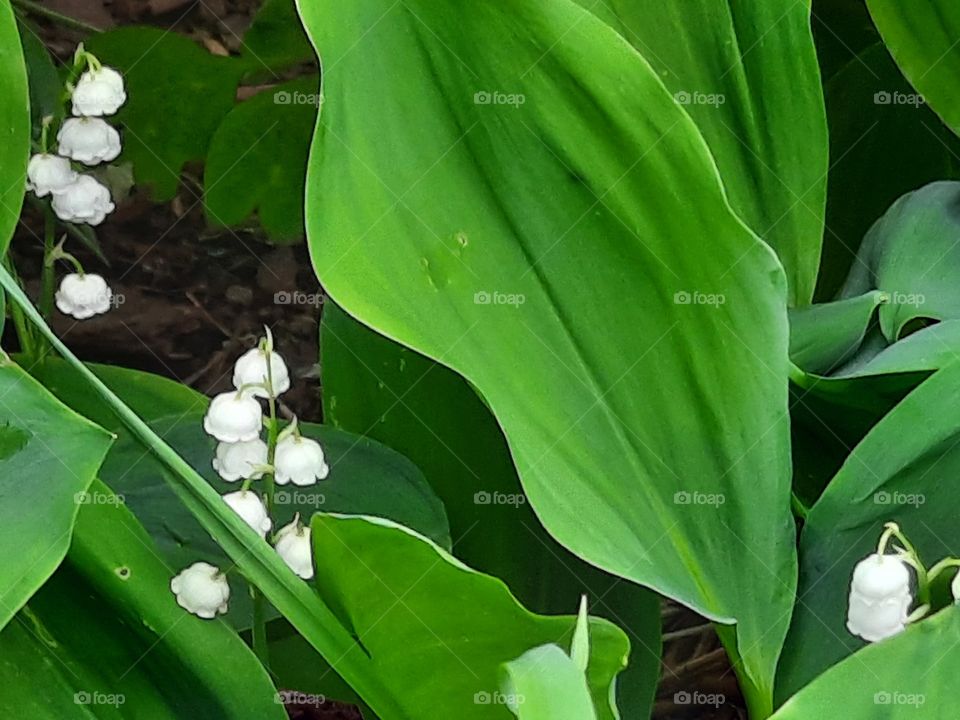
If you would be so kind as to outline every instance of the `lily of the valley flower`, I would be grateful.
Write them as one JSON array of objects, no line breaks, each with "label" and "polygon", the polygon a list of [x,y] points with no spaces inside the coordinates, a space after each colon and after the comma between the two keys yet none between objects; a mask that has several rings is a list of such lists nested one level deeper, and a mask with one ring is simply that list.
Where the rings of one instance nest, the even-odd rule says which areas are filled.
[{"label": "lily of the valley flower", "polygon": [[302,437],[295,431],[281,438],[277,445],[274,458],[275,480],[278,485],[284,485],[291,482],[297,486],[308,486],[326,478],[329,474],[329,468],[325,461],[324,453],[319,443],[311,439]]},{"label": "lily of the valley flower", "polygon": [[212,619],[227,612],[230,590],[226,577],[216,567],[205,562],[197,562],[183,570],[171,580],[170,587],[179,605],[191,613],[205,619]]},{"label": "lily of the valley flower", "polygon": [[221,442],[231,443],[246,442],[259,437],[263,421],[262,408],[257,400],[245,392],[239,391],[230,391],[216,396],[211,402],[204,419],[204,430]]},{"label": "lily of the valley flower", "polygon": [[112,125],[97,117],[84,117],[80,118],[70,118],[65,120],[57,136],[59,154],[90,166],[114,160],[121,153],[121,145],[119,133]]},{"label": "lily of the valley flower", "polygon": [[96,117],[115,114],[126,100],[123,78],[117,71],[109,67],[100,67],[83,72],[72,93],[72,104],[73,114],[77,116],[92,116]]},{"label": "lily of the valley flower", "polygon": [[263,467],[268,463],[268,445],[258,437],[252,440],[232,443],[220,442],[217,447],[215,457],[211,463],[222,479],[231,482],[243,479],[260,479],[264,473]]},{"label": "lily of the valley flower", "polygon": [[99,314],[106,313],[110,309],[112,295],[111,290],[102,276],[90,273],[83,274],[77,273],[71,273],[64,277],[55,296],[57,308],[62,312],[79,320],[84,320]]},{"label": "lily of the valley flower", "polygon": [[28,188],[41,198],[51,194],[55,195],[61,193],[76,180],[77,174],[71,167],[69,160],[63,157],[46,153],[32,155],[27,168]]},{"label": "lily of the valley flower", "polygon": [[847,627],[850,632],[870,642],[876,642],[897,634],[904,629],[908,620],[908,612],[913,599],[910,587],[910,575],[907,565],[898,556],[873,553],[859,562],[854,571],[850,588]]},{"label": "lily of the valley flower", "polygon": [[271,529],[272,523],[264,503],[256,493],[248,490],[243,490],[227,494],[221,498],[252,528],[262,537],[266,538],[266,533]]},{"label": "lily of the valley flower", "polygon": [[99,225],[115,207],[111,199],[109,190],[94,178],[88,175],[78,175],[75,180],[53,196],[52,201],[52,207],[58,218],[66,222],[83,223],[93,226]]},{"label": "lily of the valley flower", "polygon": [[311,528],[301,525],[298,514],[291,523],[281,528],[276,537],[275,548],[278,554],[285,562],[299,577],[308,580],[314,576],[311,541]]},{"label": "lily of the valley flower", "polygon": [[233,378],[234,386],[238,388],[249,386],[250,392],[259,397],[266,398],[270,395],[265,387],[268,379],[267,357],[269,353],[272,385],[275,397],[287,391],[290,386],[289,372],[285,362],[281,356],[274,351],[266,352],[263,347],[251,348],[236,361]]}]

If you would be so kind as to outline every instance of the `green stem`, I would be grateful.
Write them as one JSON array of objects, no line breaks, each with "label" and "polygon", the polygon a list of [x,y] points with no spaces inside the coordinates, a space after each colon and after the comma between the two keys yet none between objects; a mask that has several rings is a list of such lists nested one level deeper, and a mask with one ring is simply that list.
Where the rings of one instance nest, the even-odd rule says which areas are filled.
[{"label": "green stem", "polygon": [[52,10],[33,0],[12,0],[12,4],[19,7],[28,12],[47,18],[64,26],[90,33],[99,33],[103,30],[93,25]]},{"label": "green stem", "polygon": [[53,256],[55,244],[56,220],[51,206],[46,204],[44,210],[44,250],[42,276],[42,283],[40,303],[40,311],[45,321],[50,322],[53,312],[56,274]]},{"label": "green stem", "polygon": [[263,666],[269,671],[270,665],[269,646],[266,631],[266,602],[263,595],[254,585],[250,585],[250,590],[253,602],[253,627],[252,631],[253,649],[255,654]]},{"label": "green stem", "polygon": [[[9,302],[8,305],[21,349],[28,359],[31,365],[35,363],[38,358],[37,353],[36,340],[31,327],[27,322],[23,310],[14,302]],[[3,263],[13,277],[19,282],[17,274],[9,253],[4,259]]]},{"label": "green stem", "polygon": [[791,492],[791,505],[794,515],[804,521],[808,519],[809,509],[796,494],[795,492]]}]

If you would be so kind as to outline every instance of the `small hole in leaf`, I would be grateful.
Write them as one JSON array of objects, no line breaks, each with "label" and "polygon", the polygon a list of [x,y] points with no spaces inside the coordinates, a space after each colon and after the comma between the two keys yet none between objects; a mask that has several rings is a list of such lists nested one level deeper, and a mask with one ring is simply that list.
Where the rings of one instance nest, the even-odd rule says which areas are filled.
[{"label": "small hole in leaf", "polygon": [[130,577],[131,572],[129,568],[125,566],[122,566],[115,569],[115,572],[121,579],[126,580]]}]

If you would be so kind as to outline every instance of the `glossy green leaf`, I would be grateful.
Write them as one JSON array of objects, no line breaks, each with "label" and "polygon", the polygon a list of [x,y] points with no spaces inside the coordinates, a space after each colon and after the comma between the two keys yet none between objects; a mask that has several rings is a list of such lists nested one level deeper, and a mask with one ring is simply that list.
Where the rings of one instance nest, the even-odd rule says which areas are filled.
[{"label": "glossy green leaf", "polygon": [[931,106],[956,133],[960,133],[960,98],[958,94],[960,71],[960,45],[956,41],[960,35],[960,5],[950,0],[923,0],[919,2],[903,2],[899,0],[866,0],[867,5],[885,43],[906,76]]},{"label": "glossy green leaf", "polygon": [[255,213],[266,232],[275,241],[293,241],[302,239],[304,233],[303,200],[307,155],[318,108],[319,80],[316,76],[308,76],[267,90],[240,104],[229,113],[214,135],[209,149],[204,179],[207,190],[204,200],[208,218],[214,225],[238,225]]},{"label": "glossy green leaf", "polygon": [[715,157],[732,205],[751,228],[777,251],[787,273],[791,305],[806,305],[812,298],[819,265],[827,189],[828,145],[823,95],[810,26],[810,1],[776,0],[743,3],[736,0],[688,0],[679,3],[656,0],[616,0],[601,2],[583,1],[579,3],[608,22],[647,59],[669,90],[696,122]]},{"label": "glossy green leaf", "polygon": [[294,0],[264,0],[250,27],[244,35],[241,50],[241,54],[253,71],[267,71],[271,73],[297,63],[314,60],[314,53],[298,17]]},{"label": "glossy green leaf", "polygon": [[38,140],[43,118],[47,116],[62,118],[65,112],[65,105],[63,100],[64,86],[50,53],[32,25],[22,19],[18,23],[28,80],[31,117],[34,132]]},{"label": "glossy green leaf", "polygon": [[530,650],[505,665],[507,679],[503,687],[503,694],[515,716],[521,720],[551,720],[562,717],[566,720],[596,720],[597,717],[583,673],[569,656],[557,645],[545,645]]},{"label": "glossy green leaf", "polygon": [[224,622],[203,620],[189,615],[177,605],[168,586],[174,571],[161,560],[149,536],[110,488],[96,481],[82,506],[67,562],[0,636],[0,660],[6,680],[0,688],[0,711],[6,717],[54,718],[125,717],[152,718],[287,718],[268,675],[246,644]]},{"label": "glossy green leaf", "polygon": [[800,720],[835,717],[839,711],[846,720],[906,720],[952,718],[956,716],[956,677],[960,669],[960,654],[956,651],[960,640],[960,611],[954,606],[908,629],[899,636],[868,647],[829,669],[787,702],[774,716],[772,720]]},{"label": "glossy green leaf", "polygon": [[807,306],[790,310],[790,359],[807,372],[823,374],[837,368],[860,348],[876,309],[888,297],[880,291],[872,291],[861,295],[834,302]]},{"label": "glossy green leaf", "polygon": [[[238,59],[214,56],[186,37],[157,28],[125,27],[94,36],[88,40],[88,48],[106,64],[116,67],[124,75],[128,99],[115,118],[122,127],[123,150],[119,160],[132,162],[137,183],[149,185],[156,201],[169,201],[177,192],[183,167],[188,161],[203,160],[216,129],[233,106],[237,85],[246,68]],[[236,158],[252,148],[245,147],[237,150]]]},{"label": "glossy green leaf", "polygon": [[8,0],[0,0],[0,94],[3,98],[0,108],[0,211],[0,257],[5,255],[14,229],[18,221],[23,200],[26,180],[26,170],[30,149],[30,118],[27,76],[16,21]]},{"label": "glossy green leaf", "polygon": [[466,7],[450,2],[415,3],[401,8],[370,0],[348,5],[304,3],[300,10],[324,61],[325,102],[308,169],[307,228],[315,266],[323,285],[340,305],[375,329],[457,370],[478,388],[505,431],[528,498],[546,528],[567,548],[599,567],[672,596],[723,623],[739,623],[737,640],[747,692],[763,713],[793,596],[795,553],[789,506],[785,281],[774,255],[729,209],[707,147],[693,124],[644,60],[605,24],[570,2],[499,1]]},{"label": "glossy green leaf", "polygon": [[[956,481],[960,468],[960,366],[955,362],[929,378],[886,415],[857,446],[809,514],[802,533],[800,548],[801,567],[798,603],[779,670],[777,695],[786,698],[865,643],[845,630],[847,598],[853,565],[875,548],[885,522],[897,521],[928,565],[947,555],[960,554],[956,531]],[[947,651],[948,644],[939,652],[931,651],[933,658]],[[908,691],[907,687],[887,689]]]},{"label": "glossy green leaf", "polygon": [[78,507],[77,501],[93,480],[112,441],[108,434],[61,404],[42,386],[0,352],[0,509],[0,546],[4,559],[0,567],[0,627],[4,626],[59,565],[67,550]]},{"label": "glossy green leaf", "polygon": [[325,419],[337,427],[366,435],[402,452],[419,467],[442,500],[450,518],[455,555],[476,570],[501,578],[525,606],[539,613],[570,612],[570,598],[586,593],[592,613],[612,621],[630,635],[631,651],[628,667],[618,676],[617,702],[624,717],[646,718],[650,713],[660,667],[660,600],[652,591],[624,582],[585,563],[558,544],[546,533],[525,498],[503,434],[493,415],[465,380],[449,369],[370,330],[329,301],[324,306],[322,325],[322,357]]},{"label": "glossy green leaf", "polygon": [[[312,531],[318,590],[357,637],[384,681],[402,701],[406,717],[454,717],[466,720],[506,717],[499,701],[500,666],[534,647],[553,642],[569,648],[577,618],[537,616],[520,606],[501,581],[470,569],[424,537],[385,519],[323,514],[314,515]],[[598,717],[613,719],[608,700],[614,678],[624,665],[629,642],[623,632],[607,621],[594,619],[590,623],[591,653],[588,674],[590,693],[602,709]],[[570,598],[571,609],[578,603],[575,596]]]}]

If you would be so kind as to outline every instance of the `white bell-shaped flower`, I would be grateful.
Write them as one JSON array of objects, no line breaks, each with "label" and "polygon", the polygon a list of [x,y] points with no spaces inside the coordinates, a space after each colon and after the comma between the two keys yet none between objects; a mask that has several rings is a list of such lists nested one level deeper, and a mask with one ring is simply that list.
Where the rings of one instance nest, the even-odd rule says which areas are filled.
[{"label": "white bell-shaped flower", "polygon": [[97,117],[84,117],[65,120],[57,136],[59,154],[90,166],[114,160],[121,153],[121,143],[118,131],[108,123]]},{"label": "white bell-shaped flower", "polygon": [[905,628],[910,606],[913,600],[910,584],[910,574],[906,564],[897,556],[873,553],[859,562],[854,571],[850,589],[847,627],[850,632],[870,642],[876,642],[897,634]]},{"label": "white bell-shaped flower", "polygon": [[252,440],[232,443],[220,442],[217,447],[215,456],[212,462],[214,468],[223,480],[230,482],[245,479],[259,480],[264,474],[262,469],[256,469],[267,464],[268,460],[268,445],[258,437]]},{"label": "white bell-shaped flower", "polygon": [[69,159],[55,155],[46,153],[32,155],[27,170],[28,183],[27,188],[35,193],[37,197],[44,197],[50,194],[60,194],[77,179],[77,173],[72,169]]},{"label": "white bell-shaped flower", "polygon": [[73,183],[67,186],[60,192],[52,196],[52,207],[58,218],[65,222],[78,223],[85,223],[92,226],[99,225],[115,208],[108,189],[94,178],[88,175],[78,175]]},{"label": "white bell-shaped flower", "polygon": [[[234,368],[233,383],[238,389],[246,385],[254,385],[267,384],[267,354],[262,348],[258,347],[249,350],[237,360]],[[272,350],[269,354],[271,377],[275,396],[279,396],[290,388],[289,372],[285,362],[280,354]],[[268,398],[268,393],[264,387],[250,387],[250,392],[259,397]]]},{"label": "white bell-shaped flower", "polygon": [[276,537],[275,548],[278,554],[293,571],[302,579],[309,580],[314,576],[314,570],[312,558],[311,529],[300,524],[299,514],[291,523],[281,528]]},{"label": "white bell-shaped flower", "polygon": [[101,116],[114,114],[126,101],[123,77],[115,70],[109,67],[101,67],[85,71],[78,80],[72,94],[72,106],[73,114],[79,116]]},{"label": "white bell-shaped flower", "polygon": [[954,577],[951,583],[951,591],[955,602],[960,604],[960,570]]},{"label": "white bell-shaped flower", "polygon": [[99,314],[105,313],[110,309],[112,298],[112,292],[103,277],[97,274],[89,273],[82,274],[76,273],[70,273],[63,278],[55,295],[56,306],[62,312],[79,320],[84,320]]},{"label": "white bell-shaped flower", "polygon": [[171,580],[170,587],[179,605],[191,613],[205,619],[212,619],[227,612],[230,589],[225,575],[220,572],[218,568],[205,562],[197,562],[183,570]]},{"label": "white bell-shaped flower", "polygon": [[278,485],[284,485],[291,482],[297,486],[308,486],[326,478],[329,474],[329,468],[325,461],[324,453],[319,443],[314,440],[302,437],[294,433],[281,438],[277,445],[274,458],[275,480]]},{"label": "white bell-shaped flower", "polygon": [[229,443],[246,442],[258,438],[262,429],[263,417],[261,405],[255,398],[244,392],[230,391],[216,396],[211,402],[204,419],[204,430],[219,441]]},{"label": "white bell-shaped flower", "polygon": [[248,490],[242,490],[237,492],[230,493],[222,496],[223,500],[252,528],[263,538],[273,525],[262,499],[255,492]]}]

